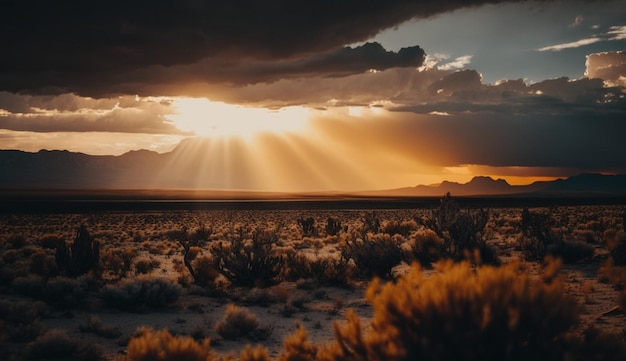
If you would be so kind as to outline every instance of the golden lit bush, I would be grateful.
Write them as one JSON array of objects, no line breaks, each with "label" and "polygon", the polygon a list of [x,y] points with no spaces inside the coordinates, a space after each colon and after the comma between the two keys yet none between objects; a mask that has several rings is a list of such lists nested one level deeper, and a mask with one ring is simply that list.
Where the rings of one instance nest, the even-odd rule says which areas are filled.
[{"label": "golden lit bush", "polygon": [[364,334],[357,316],[352,312],[348,314],[347,324],[343,326],[335,325],[336,343],[324,350],[322,359],[341,360],[563,360],[570,356],[574,358],[579,347],[573,340],[572,332],[578,321],[579,310],[576,301],[565,293],[563,280],[554,274],[554,263],[542,279],[534,279],[516,265],[509,265],[499,268],[489,266],[473,269],[467,261],[459,264],[445,263],[438,265],[439,273],[428,278],[424,276],[419,267],[414,265],[411,273],[394,283],[383,284],[377,280],[367,289],[367,298],[375,310],[370,330]]},{"label": "golden lit bush", "polygon": [[215,330],[218,335],[225,339],[234,339],[248,335],[255,331],[259,326],[259,322],[257,319],[256,315],[251,312],[246,308],[240,307],[230,304],[226,310],[223,318],[216,323]]},{"label": "golden lit bush", "polygon": [[156,331],[149,329],[143,329],[140,336],[132,338],[129,343],[127,353],[125,360],[130,361],[168,361],[172,360],[181,361],[212,361],[219,359],[212,351],[210,347],[210,340],[206,339],[200,343],[190,337],[174,336],[166,329],[160,331]]},{"label": "golden lit bush", "polygon": [[306,331],[303,327],[298,327],[295,333],[285,338],[284,349],[283,353],[279,356],[278,361],[313,361],[317,360],[317,355],[319,351],[319,347],[315,345],[308,340],[308,335]]},{"label": "golden lit bush", "polygon": [[382,232],[394,236],[392,235],[398,234],[404,237],[408,237],[411,232],[418,229],[418,225],[414,220],[408,221],[404,221],[390,220],[385,222],[381,230]]},{"label": "golden lit bush", "polygon": [[247,345],[241,353],[238,361],[269,361],[270,359],[267,349],[261,346],[257,346],[253,348],[251,345]]}]

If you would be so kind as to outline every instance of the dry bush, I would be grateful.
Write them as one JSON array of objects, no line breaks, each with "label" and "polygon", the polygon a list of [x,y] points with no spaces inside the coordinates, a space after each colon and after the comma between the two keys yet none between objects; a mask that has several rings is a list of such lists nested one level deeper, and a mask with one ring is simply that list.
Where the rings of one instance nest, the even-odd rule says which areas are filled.
[{"label": "dry bush", "polygon": [[215,267],[212,263],[212,258],[207,258],[203,259],[198,262],[194,262],[197,256],[201,253],[202,249],[210,239],[214,232],[213,228],[203,225],[190,232],[185,226],[179,230],[172,230],[167,232],[167,237],[179,243],[183,248],[183,263],[196,284],[202,287],[212,286],[215,279],[214,271]]},{"label": "dry bush", "polygon": [[160,331],[156,331],[149,329],[144,329],[139,336],[132,338],[129,343],[127,353],[123,360],[130,361],[168,361],[172,360],[181,361],[216,361],[220,359],[213,352],[210,347],[210,339],[205,339],[200,343],[190,337],[174,336],[166,329]]},{"label": "dry bush", "polygon": [[[398,280],[396,284],[375,281],[367,290],[367,298],[375,310],[369,333],[364,333],[355,312],[349,312],[345,326],[335,325],[336,343],[322,351],[321,360],[561,360],[578,359],[579,354],[589,355],[598,348],[598,338],[581,339],[573,333],[578,323],[579,308],[574,299],[565,293],[563,279],[554,272],[558,265],[550,264],[542,278],[537,280],[514,264],[498,268],[487,266],[474,270],[467,261],[459,264],[444,263],[437,266],[441,273],[426,278],[418,267],[414,266],[410,274]],[[623,355],[623,344],[613,345],[611,353],[597,354],[594,359],[620,359]]]},{"label": "dry bush", "polygon": [[295,333],[285,338],[283,353],[279,356],[278,361],[316,361],[319,348],[308,340],[308,335],[306,331],[303,327],[298,327]]},{"label": "dry bush", "polygon": [[307,279],[312,281],[317,286],[321,285],[326,286],[349,287],[352,283],[355,271],[353,266],[343,254],[338,257],[332,256],[319,256],[312,258],[302,253],[291,253],[287,255],[283,269],[285,278],[293,281],[301,279]]},{"label": "dry bush", "polygon": [[46,313],[46,306],[41,302],[31,302],[23,301],[11,302],[4,300],[0,300],[0,322],[4,325],[3,340],[9,342],[30,342],[43,333],[44,328],[40,318]]},{"label": "dry bush", "polygon": [[404,237],[408,237],[412,231],[418,230],[418,224],[414,221],[401,221],[391,220],[386,222],[385,222],[381,230],[383,234],[384,233],[388,234],[392,236],[398,234]]},{"label": "dry bush", "polygon": [[180,286],[164,279],[156,278],[158,279],[138,278],[140,279],[124,281],[117,285],[108,285],[101,289],[100,296],[109,306],[124,310],[136,312],[144,311],[148,308],[161,308],[169,305],[175,302],[180,297],[182,290]]},{"label": "dry bush", "polygon": [[363,216],[361,220],[362,222],[362,232],[364,233],[371,232],[375,234],[379,232],[381,224],[380,218],[379,217],[376,213],[372,212],[368,212],[363,215]]},{"label": "dry bush", "polygon": [[123,248],[119,248],[109,249],[101,253],[100,260],[100,274],[105,280],[116,281],[126,277],[132,266],[133,261],[137,256],[137,251],[133,248],[125,247]]},{"label": "dry bush", "polygon": [[303,237],[312,237],[317,235],[317,230],[315,226],[315,219],[311,217],[307,217],[309,218],[299,218],[297,219],[297,223],[300,227]]},{"label": "dry bush", "polygon": [[405,255],[401,245],[403,242],[402,238],[392,237],[387,234],[382,234],[360,233],[352,232],[345,240],[345,244],[340,247],[343,258],[353,260],[356,267],[356,272],[361,274],[364,280],[368,280],[375,276],[388,279],[392,278],[392,268],[398,265],[405,259]]},{"label": "dry bush", "polygon": [[277,283],[284,261],[283,257],[273,252],[280,235],[280,227],[273,229],[256,228],[251,231],[240,228],[233,231],[227,236],[228,242],[219,242],[212,248],[215,264],[220,273],[234,285],[253,287],[266,287]]},{"label": "dry bush", "polygon": [[56,360],[91,361],[106,360],[105,353],[101,346],[68,336],[65,331],[54,329],[40,336],[34,341],[29,343],[25,350],[25,360]]},{"label": "dry bush", "polygon": [[[522,220],[521,224],[522,234],[519,240],[519,245],[528,260],[537,261],[541,261],[547,256],[557,257],[562,258],[565,263],[575,263],[580,261],[589,260],[594,256],[594,248],[589,244],[579,241],[567,241],[563,240],[557,226],[559,220],[554,219],[551,209],[547,212],[532,212],[525,208],[522,212]],[[564,218],[559,221],[564,223]]]},{"label": "dry bush", "polygon": [[236,306],[232,304],[229,304],[222,319],[217,322],[215,326],[215,330],[218,335],[225,339],[234,339],[250,335],[259,328],[259,323],[256,316],[246,308]]},{"label": "dry bush", "polygon": [[63,237],[57,234],[46,234],[37,241],[37,245],[38,244],[44,249],[49,249],[54,250],[60,242],[64,242]]},{"label": "dry bush", "polygon": [[622,224],[623,228],[622,232],[618,232],[614,230],[611,232],[605,232],[604,236],[604,240],[608,248],[610,253],[610,257],[612,258],[614,265],[619,266],[626,266],[626,236],[623,234],[626,233],[626,212],[622,215],[623,219],[623,223]]},{"label": "dry bush", "polygon": [[426,228],[435,232],[443,241],[443,251],[445,257],[457,261],[467,259],[470,254],[473,259],[477,249],[479,256],[479,261],[489,264],[498,264],[499,262],[495,250],[490,246],[486,242],[483,234],[489,219],[489,212],[483,209],[472,211],[463,211],[448,192],[440,201],[440,205],[420,221]]},{"label": "dry bush", "polygon": [[147,274],[160,266],[160,262],[158,260],[151,258],[147,259],[141,259],[136,262],[135,263],[135,273],[138,274]]},{"label": "dry bush", "polygon": [[335,236],[339,234],[342,230],[343,229],[340,220],[336,218],[332,217],[328,217],[326,222],[325,229],[327,235],[330,236]]},{"label": "dry bush", "polygon": [[246,346],[239,356],[239,361],[269,361],[270,359],[267,349],[261,346],[257,346],[253,348],[251,345],[246,345]]},{"label": "dry bush", "polygon": [[30,263],[29,272],[43,277],[48,278],[58,275],[59,271],[54,255],[49,254],[43,249],[37,249],[30,257]]},{"label": "dry bush", "polygon": [[198,285],[202,287],[213,289],[217,287],[216,283],[216,279],[220,274],[216,267],[213,257],[209,256],[199,256],[194,259],[192,263],[195,277],[194,282]]},{"label": "dry bush", "polygon": [[435,262],[443,257],[443,241],[433,230],[428,229],[415,233],[413,240],[410,245],[412,258],[417,261],[423,266],[430,266],[432,262]]},{"label": "dry bush", "polygon": [[79,331],[87,333],[92,333],[102,337],[111,339],[120,337],[122,333],[119,328],[116,328],[103,324],[100,318],[96,316],[92,315],[87,319],[87,323],[79,325]]},{"label": "dry bush", "polygon": [[84,276],[77,278],[58,277],[48,280],[43,291],[43,299],[46,303],[57,307],[70,308],[81,305],[91,289],[90,279]]}]

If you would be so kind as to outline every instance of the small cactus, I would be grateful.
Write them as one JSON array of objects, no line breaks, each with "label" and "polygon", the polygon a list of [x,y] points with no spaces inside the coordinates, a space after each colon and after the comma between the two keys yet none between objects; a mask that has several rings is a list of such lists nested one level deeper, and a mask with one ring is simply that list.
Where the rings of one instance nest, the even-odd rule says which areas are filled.
[{"label": "small cactus", "polygon": [[71,277],[76,277],[85,274],[95,267],[99,261],[99,243],[94,241],[84,225],[81,225],[77,230],[77,234],[70,248],[65,241],[60,241],[56,249],[56,263],[61,273]]}]

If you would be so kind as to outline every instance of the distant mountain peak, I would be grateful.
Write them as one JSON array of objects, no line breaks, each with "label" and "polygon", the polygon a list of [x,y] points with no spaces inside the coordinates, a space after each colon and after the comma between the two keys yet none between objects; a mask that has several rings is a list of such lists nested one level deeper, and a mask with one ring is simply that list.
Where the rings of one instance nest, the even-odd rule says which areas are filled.
[{"label": "distant mountain peak", "polygon": [[474,176],[467,184],[488,185],[492,185],[496,184],[500,186],[510,186],[510,184],[505,180],[501,178],[495,179],[489,176]]}]

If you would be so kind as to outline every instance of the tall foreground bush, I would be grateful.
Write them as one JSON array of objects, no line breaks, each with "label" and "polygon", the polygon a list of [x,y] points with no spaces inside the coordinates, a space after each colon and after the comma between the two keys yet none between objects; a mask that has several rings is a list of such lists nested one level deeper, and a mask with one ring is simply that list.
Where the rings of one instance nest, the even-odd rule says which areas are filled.
[{"label": "tall foreground bush", "polygon": [[426,278],[418,267],[414,266],[411,273],[394,284],[376,281],[367,289],[367,298],[374,308],[374,314],[370,330],[364,332],[356,315],[349,312],[345,326],[335,325],[336,342],[319,353],[319,360],[459,360],[574,360],[593,355],[593,359],[621,359],[623,348],[613,345],[613,350],[603,355],[596,353],[603,348],[597,346],[598,338],[578,339],[573,332],[578,320],[579,310],[574,300],[564,292],[563,279],[547,273],[542,280],[533,279],[514,264],[499,268],[489,266],[474,270],[466,262],[454,265],[450,263],[438,266],[442,273]]}]

